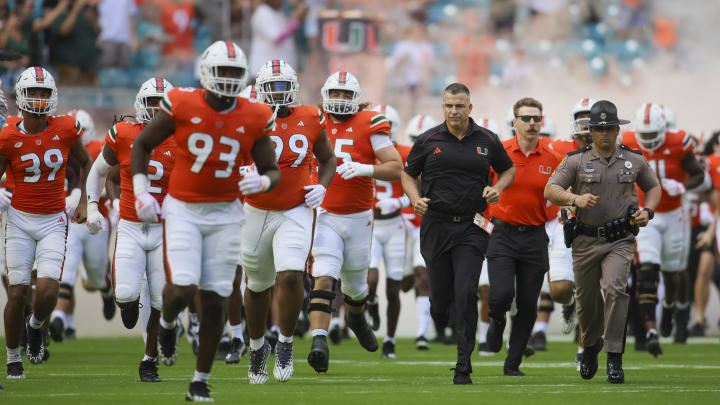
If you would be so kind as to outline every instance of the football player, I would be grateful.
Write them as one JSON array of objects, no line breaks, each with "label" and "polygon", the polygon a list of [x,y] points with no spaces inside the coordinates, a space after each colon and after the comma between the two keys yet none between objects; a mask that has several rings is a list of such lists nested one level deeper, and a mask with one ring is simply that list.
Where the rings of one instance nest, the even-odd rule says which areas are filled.
[{"label": "football player", "polygon": [[367,273],[370,263],[370,251],[372,236],[372,210],[374,179],[390,181],[399,179],[402,168],[401,158],[390,139],[390,125],[386,117],[380,113],[366,110],[360,104],[362,91],[356,78],[347,71],[339,71],[330,75],[321,89],[323,109],[327,118],[326,130],[334,149],[339,166],[317,216],[314,241],[312,249],[314,286],[310,296],[310,316],[313,341],[307,362],[318,372],[326,372],[329,364],[329,350],[326,339],[335,292],[336,281],[340,278],[345,304],[345,319],[348,326],[356,335],[362,347],[371,352],[377,351],[378,343],[364,315],[365,304],[368,294]]},{"label": "football player", "polygon": [[[30,67],[21,73],[16,84],[16,101],[23,117],[9,117],[0,132],[0,175],[9,167],[16,181],[12,202],[3,194],[0,198],[0,210],[7,213],[5,242],[8,279],[8,301],[5,308],[5,330],[7,353],[7,378],[24,378],[19,345],[20,331],[23,326],[24,311],[30,285],[33,262],[38,263],[32,314],[27,321],[27,356],[31,363],[38,364],[47,358],[41,327],[48,319],[57,301],[69,219],[65,211],[64,181],[68,163],[76,168],[84,184],[92,162],[81,140],[82,131],[74,116],[53,116],[57,106],[58,94],[53,76],[42,67]],[[84,222],[86,214],[84,188],[81,192],[82,199],[72,218],[72,222]]]},{"label": "football player", "polygon": [[[269,136],[275,147],[275,155],[282,174],[278,187],[269,193],[248,195],[244,203],[245,221],[242,233],[242,264],[247,276],[245,303],[251,352],[248,377],[251,384],[262,384],[268,380],[266,362],[271,348],[264,338],[273,285],[277,285],[275,293],[279,309],[279,334],[275,349],[275,363],[273,374],[277,381],[287,382],[293,374],[293,335],[304,299],[303,274],[311,246],[314,210],[320,206],[336,170],[335,156],[325,131],[326,118],[318,108],[299,104],[297,98],[299,85],[295,71],[284,60],[269,60],[258,72],[256,83],[258,99],[277,110],[275,125]],[[318,184],[311,183],[311,163],[314,154],[318,162]]]},{"label": "football player", "polygon": [[[161,382],[157,368],[157,337],[160,314],[162,307],[162,293],[165,283],[163,268],[163,243],[162,226],[158,223],[147,224],[141,221],[135,210],[131,166],[131,148],[137,136],[159,111],[159,102],[173,86],[160,76],[144,81],[135,97],[136,123],[121,121],[113,126],[107,133],[102,153],[96,158],[87,182],[88,212],[87,228],[92,235],[106,231],[108,226],[105,215],[101,211],[101,195],[109,170],[119,165],[121,194],[120,205],[120,219],[118,224],[113,264],[113,273],[115,300],[120,308],[123,325],[128,329],[133,329],[139,319],[139,303],[143,286],[147,283],[150,299],[150,314],[146,328],[147,337],[144,357],[139,364],[139,377],[142,382]],[[163,202],[167,192],[169,179],[175,162],[175,138],[168,138],[154,149],[149,164],[148,191],[159,204]],[[171,358],[162,358],[167,365]]]},{"label": "football player", "polygon": [[[171,136],[176,139],[175,166],[170,177],[168,193],[163,203],[162,214],[166,284],[163,293],[163,307],[158,336],[161,354],[172,365],[177,354],[176,318],[198,293],[200,311],[199,346],[195,372],[186,395],[188,401],[211,401],[207,382],[225,321],[226,299],[232,292],[240,246],[239,227],[243,219],[238,193],[238,186],[245,196],[271,190],[280,179],[272,143],[267,135],[274,126],[275,116],[269,106],[238,96],[246,85],[248,74],[247,60],[242,50],[231,41],[216,41],[205,50],[200,59],[200,73],[203,89],[177,88],[171,89],[159,103],[163,114],[159,114],[143,129],[134,142],[131,157],[136,211],[140,220],[153,224],[160,220],[160,205],[150,193],[152,185],[148,176],[148,166],[153,149]],[[251,155],[258,170],[241,178],[238,167]]]},{"label": "football player", "polygon": [[[694,155],[692,138],[683,131],[668,131],[662,108],[658,104],[646,103],[639,108],[634,121],[635,131],[628,131],[622,134],[622,143],[632,148],[641,150],[661,182],[662,194],[655,220],[641,230],[637,237],[639,264],[636,287],[640,312],[645,321],[648,352],[656,357],[662,353],[655,321],[655,307],[658,302],[657,289],[660,271],[662,270],[666,294],[663,303],[660,332],[662,336],[669,336],[672,331],[672,316],[675,311],[687,313],[686,319],[675,326],[686,330],[689,316],[689,289],[686,269],[689,252],[690,234],[690,221],[682,207],[682,195],[702,185],[705,179],[704,170]],[[641,207],[643,202],[643,193],[639,192]]]}]

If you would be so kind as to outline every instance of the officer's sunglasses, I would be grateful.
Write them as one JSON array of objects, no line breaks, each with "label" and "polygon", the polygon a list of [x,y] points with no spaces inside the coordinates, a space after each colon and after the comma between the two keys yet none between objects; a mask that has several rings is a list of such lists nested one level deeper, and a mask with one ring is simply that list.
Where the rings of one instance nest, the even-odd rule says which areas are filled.
[{"label": "officer's sunglasses", "polygon": [[536,123],[538,123],[542,122],[543,117],[541,116],[524,115],[516,116],[524,122],[527,123],[531,121],[531,120]]}]

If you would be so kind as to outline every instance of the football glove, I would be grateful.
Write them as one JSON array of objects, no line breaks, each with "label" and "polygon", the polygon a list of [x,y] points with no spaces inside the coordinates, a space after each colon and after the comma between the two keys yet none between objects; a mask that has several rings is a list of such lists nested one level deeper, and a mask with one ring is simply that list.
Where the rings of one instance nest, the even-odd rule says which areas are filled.
[{"label": "football glove", "polygon": [[304,187],[304,189],[309,191],[305,195],[305,202],[306,206],[312,209],[318,208],[322,203],[324,199],[326,193],[326,189],[323,185],[317,184],[315,185],[309,185]]},{"label": "football glove", "polygon": [[337,173],[340,174],[343,179],[348,180],[360,176],[372,177],[374,173],[374,166],[369,164],[365,164],[344,160],[344,163],[337,168]]},{"label": "football glove", "polygon": [[81,190],[78,188],[74,188],[71,192],[66,198],[66,205],[65,210],[69,218],[73,217],[76,209],[80,201],[81,195]]},{"label": "football glove", "polygon": [[99,213],[98,206],[98,202],[89,202],[87,205],[87,216],[86,223],[88,230],[91,234],[96,234],[105,227],[105,219],[101,213]]},{"label": "football glove", "polygon": [[161,210],[158,201],[148,192],[146,191],[135,195],[135,207],[138,218],[142,221],[148,223],[155,223],[159,222]]},{"label": "football glove", "polygon": [[380,210],[381,215],[386,215],[390,214],[410,205],[409,199],[405,194],[401,197],[397,198],[390,198],[377,201],[376,207]]},{"label": "football glove", "polygon": [[260,175],[254,165],[242,171],[243,175],[243,179],[238,183],[241,193],[246,196],[249,195],[265,192],[270,188],[271,183],[270,178],[266,175]]},{"label": "football glove", "polygon": [[9,208],[11,206],[11,202],[12,194],[11,192],[4,188],[0,188],[0,212],[6,212]]},{"label": "football glove", "polygon": [[666,178],[661,179],[662,188],[666,191],[669,196],[673,197],[678,196],[683,194],[686,190],[683,184],[677,180]]}]

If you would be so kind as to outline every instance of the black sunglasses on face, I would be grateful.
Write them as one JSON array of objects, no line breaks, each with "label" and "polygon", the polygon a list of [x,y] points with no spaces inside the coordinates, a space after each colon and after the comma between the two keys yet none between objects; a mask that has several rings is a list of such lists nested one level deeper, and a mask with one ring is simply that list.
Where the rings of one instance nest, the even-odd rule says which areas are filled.
[{"label": "black sunglasses on face", "polygon": [[522,116],[516,116],[524,122],[527,123],[533,120],[533,122],[538,123],[542,122],[542,116],[520,115]]}]

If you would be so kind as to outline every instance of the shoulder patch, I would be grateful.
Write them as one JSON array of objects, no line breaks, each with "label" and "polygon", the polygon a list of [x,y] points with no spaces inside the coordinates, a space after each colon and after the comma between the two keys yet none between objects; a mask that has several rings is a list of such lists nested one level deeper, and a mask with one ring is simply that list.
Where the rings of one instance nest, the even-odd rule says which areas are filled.
[{"label": "shoulder patch", "polygon": [[578,149],[574,151],[568,152],[566,156],[570,156],[578,154],[589,151],[593,148],[592,147],[591,145],[586,145],[586,146],[580,149]]},{"label": "shoulder patch", "polygon": [[619,148],[636,154],[643,155],[642,151],[634,149],[631,148],[624,144],[620,144],[619,147]]}]

